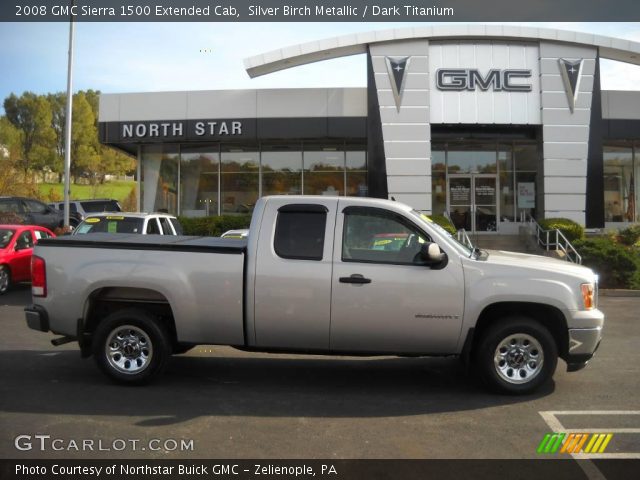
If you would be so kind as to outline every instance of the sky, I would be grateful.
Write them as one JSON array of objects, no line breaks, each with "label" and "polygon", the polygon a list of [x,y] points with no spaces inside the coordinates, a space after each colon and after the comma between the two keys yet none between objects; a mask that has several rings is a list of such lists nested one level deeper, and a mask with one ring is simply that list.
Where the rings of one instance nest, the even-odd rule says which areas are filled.
[{"label": "sky", "polygon": [[[250,79],[243,67],[244,58],[287,46],[356,32],[423,25],[416,23],[187,23],[96,23],[78,22],[76,28],[74,66],[74,91],[92,89],[106,93],[261,88],[366,87],[366,60],[364,54],[320,62]],[[43,94],[66,90],[69,23],[0,23],[0,101],[12,93],[19,95],[25,91]],[[640,42],[640,23],[529,23],[524,25],[588,32]],[[640,90],[640,66],[604,60],[601,66],[602,88],[608,90]],[[0,103],[0,114],[4,113]]]}]

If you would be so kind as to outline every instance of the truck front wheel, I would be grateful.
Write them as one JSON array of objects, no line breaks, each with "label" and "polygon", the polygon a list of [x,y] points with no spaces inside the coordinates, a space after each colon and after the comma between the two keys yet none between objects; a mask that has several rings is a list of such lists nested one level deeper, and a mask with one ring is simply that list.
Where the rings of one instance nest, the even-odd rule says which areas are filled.
[{"label": "truck front wheel", "polygon": [[538,322],[529,318],[518,316],[512,316],[501,320],[488,328],[480,338],[476,352],[476,364],[482,380],[492,389],[501,393],[514,394],[527,394],[532,392],[548,381],[554,375],[558,356],[556,343],[548,330]]},{"label": "truck front wheel", "polygon": [[134,385],[146,383],[164,370],[172,350],[168,334],[163,325],[147,312],[137,309],[128,309],[115,312],[104,318],[98,325],[93,336],[93,354],[99,368],[110,378],[121,383]]}]

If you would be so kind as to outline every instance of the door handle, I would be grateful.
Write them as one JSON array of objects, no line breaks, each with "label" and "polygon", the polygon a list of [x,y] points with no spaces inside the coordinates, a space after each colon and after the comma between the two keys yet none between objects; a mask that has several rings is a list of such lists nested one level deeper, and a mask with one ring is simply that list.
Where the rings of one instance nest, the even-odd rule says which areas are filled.
[{"label": "door handle", "polygon": [[367,278],[360,274],[352,274],[351,276],[347,277],[340,277],[339,280],[340,283],[363,284],[367,284],[371,283],[371,279]]}]

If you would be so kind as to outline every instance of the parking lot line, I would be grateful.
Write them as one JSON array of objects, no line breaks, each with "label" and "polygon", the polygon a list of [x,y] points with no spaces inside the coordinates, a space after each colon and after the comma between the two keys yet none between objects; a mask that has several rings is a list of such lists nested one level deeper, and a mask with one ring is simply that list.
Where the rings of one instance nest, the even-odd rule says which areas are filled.
[{"label": "parking lot line", "polygon": [[[596,434],[614,434],[618,433],[631,434],[640,433],[640,428],[565,428],[557,416],[582,415],[599,416],[612,415],[622,415],[627,416],[636,415],[640,415],[640,410],[576,410],[574,411],[564,410],[562,411],[540,411],[539,413],[552,432],[557,433],[564,433],[579,434],[583,433]],[[575,459],[640,459],[640,452],[608,453],[582,453],[568,453]],[[599,444],[597,448],[592,446],[589,450],[604,450],[606,445]],[[598,442],[605,442],[603,435]],[[607,443],[611,438],[607,436]]]}]

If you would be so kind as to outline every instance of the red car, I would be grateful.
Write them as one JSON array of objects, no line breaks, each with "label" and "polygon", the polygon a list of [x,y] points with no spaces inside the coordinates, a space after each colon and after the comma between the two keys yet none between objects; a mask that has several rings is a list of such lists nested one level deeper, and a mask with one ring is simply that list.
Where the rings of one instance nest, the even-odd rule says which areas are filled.
[{"label": "red car", "polygon": [[0,294],[4,294],[8,290],[12,283],[31,281],[31,259],[34,245],[40,238],[46,238],[55,237],[55,234],[45,227],[30,225],[0,225]]}]

